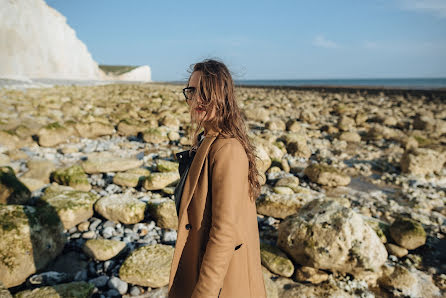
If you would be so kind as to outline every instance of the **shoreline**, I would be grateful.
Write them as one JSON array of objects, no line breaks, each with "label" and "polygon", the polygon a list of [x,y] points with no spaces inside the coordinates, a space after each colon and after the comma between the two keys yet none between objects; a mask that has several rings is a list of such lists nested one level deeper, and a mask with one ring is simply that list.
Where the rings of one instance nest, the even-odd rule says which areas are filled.
[{"label": "shoreline", "polygon": [[[356,93],[378,94],[382,92],[389,93],[393,95],[404,95],[408,94],[413,95],[442,95],[446,96],[446,87],[442,88],[420,88],[416,87],[412,88],[408,87],[386,86],[368,86],[346,85],[303,85],[299,86],[279,85],[264,85],[236,84],[235,87],[248,88],[253,88],[287,90],[315,91],[319,91],[333,93],[343,92]],[[155,83],[173,85],[183,85],[182,83],[172,82],[152,82]]]}]

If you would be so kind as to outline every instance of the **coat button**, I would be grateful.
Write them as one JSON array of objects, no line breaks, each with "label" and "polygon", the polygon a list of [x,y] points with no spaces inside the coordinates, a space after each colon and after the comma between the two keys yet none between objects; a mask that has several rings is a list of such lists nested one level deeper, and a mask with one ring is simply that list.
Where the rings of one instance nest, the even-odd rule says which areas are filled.
[{"label": "coat button", "polygon": [[190,230],[191,228],[191,224],[187,223],[189,224],[185,224],[187,225],[185,226],[187,230]]}]

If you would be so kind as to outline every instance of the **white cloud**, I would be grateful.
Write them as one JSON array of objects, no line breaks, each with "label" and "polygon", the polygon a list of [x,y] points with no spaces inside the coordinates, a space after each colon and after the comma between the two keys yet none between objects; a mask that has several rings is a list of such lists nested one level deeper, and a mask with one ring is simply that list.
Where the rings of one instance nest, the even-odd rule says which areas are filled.
[{"label": "white cloud", "polygon": [[333,41],[326,39],[323,35],[319,35],[315,37],[313,41],[313,45],[320,47],[329,48],[339,48],[340,46],[336,43]]},{"label": "white cloud", "polygon": [[423,12],[430,13],[437,16],[442,17],[446,17],[446,0],[397,0],[400,7],[405,10]]}]

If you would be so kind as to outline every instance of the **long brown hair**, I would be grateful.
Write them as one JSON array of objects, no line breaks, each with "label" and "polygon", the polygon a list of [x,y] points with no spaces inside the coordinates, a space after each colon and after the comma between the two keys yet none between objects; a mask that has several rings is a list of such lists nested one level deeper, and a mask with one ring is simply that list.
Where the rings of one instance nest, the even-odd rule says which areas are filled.
[{"label": "long brown hair", "polygon": [[[242,116],[235,97],[234,86],[233,80],[230,72],[224,63],[213,59],[206,59],[201,62],[191,65],[191,74],[196,71],[200,73],[198,85],[195,96],[202,99],[202,106],[205,110],[205,114],[201,121],[197,122],[197,126],[192,136],[192,146],[191,150],[196,150],[198,146],[198,135],[203,125],[203,121],[215,106],[216,114],[210,122],[213,127],[218,127],[223,135],[236,138],[243,146],[247,155],[249,163],[249,173],[248,178],[250,187],[249,192],[250,198],[254,200],[259,196],[261,187],[258,179],[259,173],[257,169],[255,159],[259,157],[255,153],[255,148],[248,137],[244,120]],[[191,112],[191,123],[195,123],[193,118]]]}]

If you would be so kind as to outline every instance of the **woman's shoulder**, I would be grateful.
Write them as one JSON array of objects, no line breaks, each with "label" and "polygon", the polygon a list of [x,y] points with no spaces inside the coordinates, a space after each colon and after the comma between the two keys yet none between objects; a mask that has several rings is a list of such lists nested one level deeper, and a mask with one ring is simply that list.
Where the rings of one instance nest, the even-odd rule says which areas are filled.
[{"label": "woman's shoulder", "polygon": [[234,137],[227,137],[225,138],[216,138],[213,143],[210,149],[210,157],[212,161],[216,156],[221,157],[227,157],[233,159],[247,159],[247,156],[244,147],[238,139]]}]

